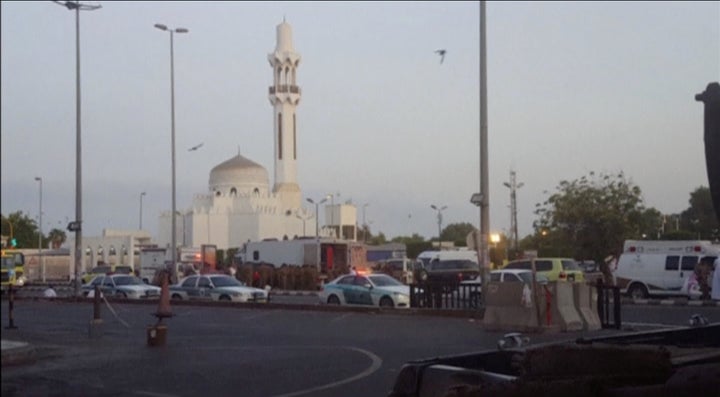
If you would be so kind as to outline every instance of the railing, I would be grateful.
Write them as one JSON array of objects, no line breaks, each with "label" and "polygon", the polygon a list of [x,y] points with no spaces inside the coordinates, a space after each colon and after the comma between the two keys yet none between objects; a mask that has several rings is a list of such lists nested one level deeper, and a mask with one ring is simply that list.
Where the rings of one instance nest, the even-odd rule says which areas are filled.
[{"label": "railing", "polygon": [[477,309],[479,306],[481,288],[480,284],[463,284],[456,282],[431,281],[418,284],[414,284],[410,285],[410,308],[458,309]]},{"label": "railing", "polygon": [[[597,306],[598,314],[603,329],[610,328],[621,329],[621,302],[620,289],[618,286],[604,285],[602,277],[596,280],[597,295],[598,294]],[[611,311],[613,323],[611,325]]]},{"label": "railing", "polygon": [[295,85],[278,85],[276,86],[270,86],[269,89],[269,94],[282,93],[284,93],[301,94],[301,88]]}]

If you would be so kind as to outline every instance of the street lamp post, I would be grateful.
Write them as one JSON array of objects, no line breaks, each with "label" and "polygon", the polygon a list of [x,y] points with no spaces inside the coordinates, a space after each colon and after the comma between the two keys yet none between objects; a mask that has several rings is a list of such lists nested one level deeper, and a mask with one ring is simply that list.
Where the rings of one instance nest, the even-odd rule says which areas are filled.
[{"label": "street lamp post", "polygon": [[39,229],[38,244],[39,260],[41,269],[42,281],[45,282],[46,280],[46,275],[45,266],[42,254],[42,237],[43,233],[42,222],[42,177],[35,177],[35,181],[39,181]]},{"label": "street lamp post", "polygon": [[446,209],[447,207],[448,206],[444,206],[440,207],[433,204],[431,208],[437,211],[438,229],[438,250],[442,250],[441,230],[442,222],[442,211]]},{"label": "street lamp post", "polygon": [[79,16],[81,10],[92,11],[102,7],[99,5],[90,5],[82,4],[78,1],[66,1],[64,2],[56,1],[54,2],[65,7],[69,10],[74,10],[76,15],[76,218],[74,222],[75,239],[74,278],[74,293],[76,297],[80,295],[79,271],[82,258],[82,208],[81,147],[81,101],[80,78],[80,33]]},{"label": "street lamp post", "polygon": [[146,194],[146,192],[141,192],[140,197],[139,217],[139,230],[142,230],[143,209],[143,198]]},{"label": "street lamp post", "polygon": [[366,208],[370,205],[367,203],[366,202],[363,206],[363,228],[364,226],[363,235],[363,243],[366,243],[368,230],[368,226],[366,222]]},{"label": "street lamp post", "polygon": [[317,251],[316,255],[317,265],[320,269],[320,260],[321,256],[320,252],[319,229],[319,206],[327,201],[327,197],[326,197],[316,203],[312,198],[307,198],[308,202],[315,205],[316,209],[315,213],[316,223],[316,237]]},{"label": "street lamp post", "polygon": [[171,152],[172,196],[172,206],[171,210],[173,215],[171,222],[171,250],[172,254],[171,265],[172,265],[171,274],[174,280],[176,274],[177,246],[176,233],[177,235],[176,224],[176,178],[175,155],[175,109],[174,86],[174,33],[188,33],[188,29],[184,28],[169,28],[165,25],[161,24],[155,24],[154,27],[161,30],[169,32],[170,36],[170,63],[171,85]]}]

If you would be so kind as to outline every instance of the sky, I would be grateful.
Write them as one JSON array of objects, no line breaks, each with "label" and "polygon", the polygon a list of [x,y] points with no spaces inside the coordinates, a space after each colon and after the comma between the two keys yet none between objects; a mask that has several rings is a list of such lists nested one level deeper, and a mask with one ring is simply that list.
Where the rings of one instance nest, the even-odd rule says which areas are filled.
[{"label": "sky", "polygon": [[[103,8],[80,13],[82,126],[83,235],[98,236],[104,228],[138,229],[142,191],[143,228],[157,236],[159,214],[171,208],[170,47],[168,34],[152,27],[157,23],[190,30],[174,39],[177,208],[189,208],[194,195],[207,193],[210,169],[239,153],[273,171],[273,123],[267,88],[273,81],[267,55],[275,49],[276,27],[285,18],[292,27],[294,47],[303,56],[296,77],[303,94],[298,109],[298,182],[306,198],[318,199],[333,193],[335,203],[351,200],[372,230],[390,237],[417,233],[426,238],[437,236],[437,216],[431,205],[444,206],[443,224],[468,222],[479,226],[479,210],[469,200],[479,190],[480,54],[479,2],[88,2]],[[693,98],[711,82],[720,80],[720,2],[487,2],[488,153],[491,232],[510,230],[510,191],[504,185],[513,169],[523,186],[517,192],[519,236],[532,233],[533,211],[564,180],[575,180],[590,172],[623,173],[642,190],[645,204],[667,214],[686,210],[691,190],[708,185],[703,148],[703,105]],[[20,210],[35,218],[39,210],[39,176],[42,181],[43,229],[65,226],[75,215],[76,134],[75,111],[75,15],[54,2],[2,2],[0,6],[1,176],[1,210],[4,215]],[[435,50],[447,50],[443,64]],[[204,142],[198,151],[186,149]]]}]

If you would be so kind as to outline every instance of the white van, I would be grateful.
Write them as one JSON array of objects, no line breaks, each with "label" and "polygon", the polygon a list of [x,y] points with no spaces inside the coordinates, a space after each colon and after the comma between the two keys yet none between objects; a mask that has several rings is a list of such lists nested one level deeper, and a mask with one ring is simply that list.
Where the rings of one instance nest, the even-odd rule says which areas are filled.
[{"label": "white van", "polygon": [[695,266],[701,261],[708,261],[711,265],[720,254],[720,245],[714,244],[708,241],[665,241],[627,240],[624,245],[624,250],[620,257],[614,274],[617,284],[623,292],[636,299],[646,298],[651,295],[664,296],[679,296],[696,297],[691,295],[687,288],[689,278],[694,275]]}]

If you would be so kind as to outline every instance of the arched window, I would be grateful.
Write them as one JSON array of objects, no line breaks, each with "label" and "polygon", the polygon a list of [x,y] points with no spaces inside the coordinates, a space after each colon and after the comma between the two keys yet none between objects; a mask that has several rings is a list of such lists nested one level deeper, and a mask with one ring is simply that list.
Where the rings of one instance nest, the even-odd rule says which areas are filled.
[{"label": "arched window", "polygon": [[232,189],[231,187],[230,194],[231,196],[236,197],[237,195],[237,190],[234,186]]},{"label": "arched window", "polygon": [[259,196],[260,195],[260,191],[259,188],[254,188],[253,193],[255,196]]},{"label": "arched window", "polygon": [[221,192],[220,191],[216,191],[215,194],[217,197],[221,196]]}]

